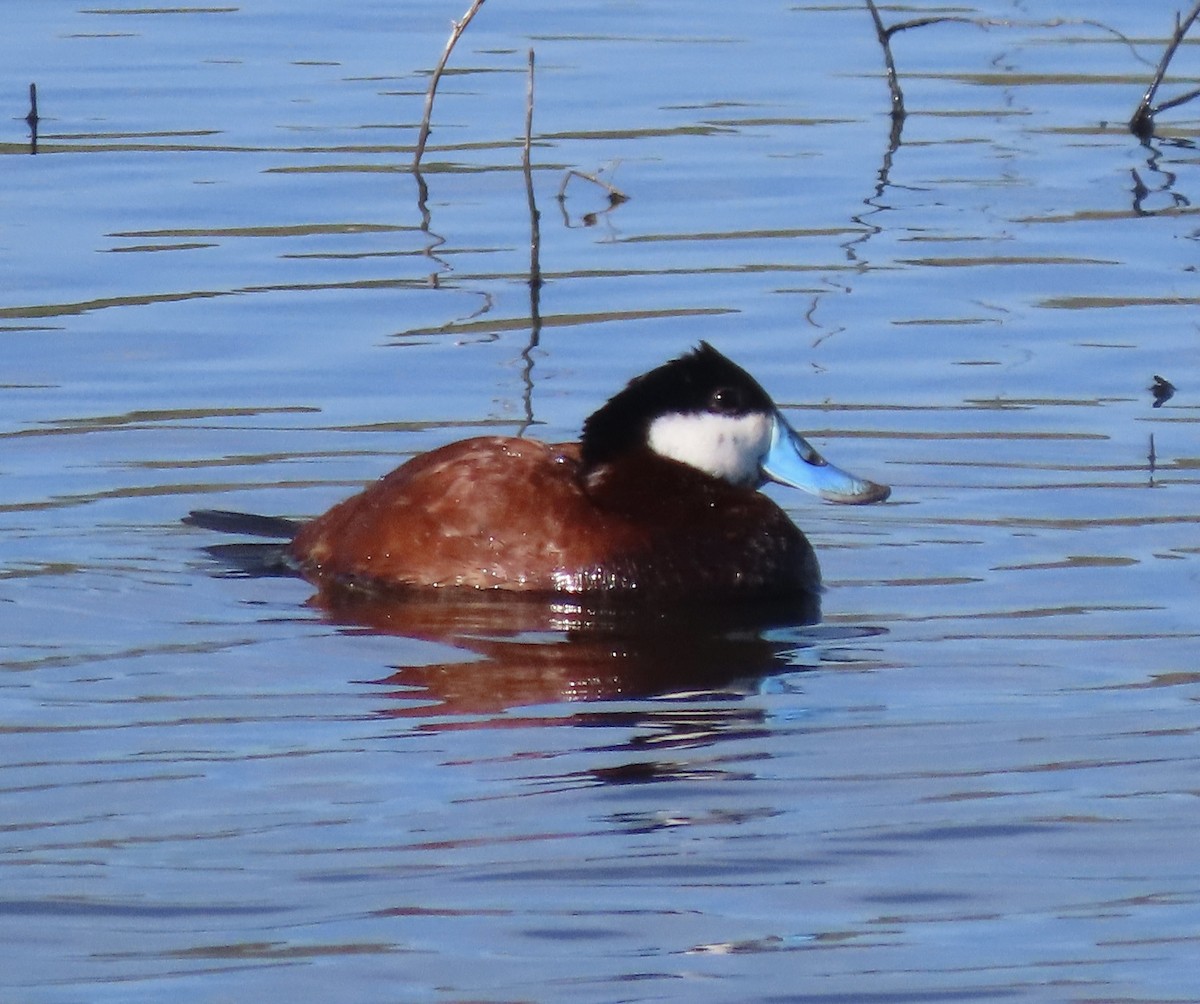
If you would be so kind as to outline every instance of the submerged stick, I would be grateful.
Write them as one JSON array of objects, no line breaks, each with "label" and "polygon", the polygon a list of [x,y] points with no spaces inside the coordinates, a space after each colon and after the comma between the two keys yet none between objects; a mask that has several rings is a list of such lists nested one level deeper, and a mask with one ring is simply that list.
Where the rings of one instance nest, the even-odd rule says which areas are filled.
[{"label": "submerged stick", "polygon": [[424,111],[413,161],[413,169],[418,170],[429,135],[432,111],[437,88],[454,47],[469,24],[486,0],[474,0],[460,21],[452,22],[452,30],[444,51],[432,75],[426,97]]},{"label": "submerged stick", "polygon": [[1158,113],[1182,104],[1200,95],[1200,88],[1195,88],[1182,95],[1156,106],[1153,103],[1157,90],[1162,83],[1170,62],[1191,26],[1200,15],[1200,0],[1198,0],[1185,19],[1176,11],[1175,28],[1173,34],[1165,49],[1152,80],[1129,123],[1129,128],[1132,133],[1142,139],[1146,139],[1153,134],[1155,117]]}]

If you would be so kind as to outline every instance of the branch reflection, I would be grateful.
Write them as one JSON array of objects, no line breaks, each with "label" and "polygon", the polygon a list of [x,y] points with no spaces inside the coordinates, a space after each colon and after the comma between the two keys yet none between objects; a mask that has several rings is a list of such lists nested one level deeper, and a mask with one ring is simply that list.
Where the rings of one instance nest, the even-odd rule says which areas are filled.
[{"label": "branch reflection", "polygon": [[1136,168],[1131,169],[1132,184],[1131,189],[1133,211],[1140,216],[1153,216],[1161,213],[1191,207],[1191,200],[1174,189],[1179,175],[1163,166],[1164,151],[1154,144],[1194,152],[1196,146],[1191,140],[1155,138],[1143,140],[1141,144],[1146,153],[1146,181]]}]

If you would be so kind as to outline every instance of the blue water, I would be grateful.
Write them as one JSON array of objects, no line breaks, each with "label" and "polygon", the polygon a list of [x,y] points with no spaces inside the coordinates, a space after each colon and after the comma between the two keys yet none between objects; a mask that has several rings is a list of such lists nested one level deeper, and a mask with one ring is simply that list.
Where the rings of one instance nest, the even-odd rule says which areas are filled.
[{"label": "blue water", "polygon": [[[410,167],[428,76],[465,4],[246,2],[190,8],[99,8],[9,0],[3,54],[0,334],[6,349],[0,430],[0,997],[31,1002],[293,1000],[686,1001],[1194,1000],[1200,894],[1195,851],[1198,714],[1196,361],[1200,104],[1168,110],[1145,145],[1124,129],[1161,53],[1175,8],[1121,3],[973,4],[953,12],[988,24],[937,24],[895,36],[909,116],[893,144],[879,47],[863,6],[486,3],[453,54],[436,102],[421,191]],[[779,628],[715,649],[702,634],[650,639],[616,671],[610,637],[582,630],[569,612],[449,625],[412,609],[389,631],[322,615],[303,581],[225,576],[179,516],[199,506],[312,516],[414,453],[485,430],[564,439],[623,381],[706,338],[754,372],[823,453],[895,489],[884,507],[827,508],[771,488],[817,546],[828,587],[820,626]],[[530,213],[520,167],[529,47],[537,59],[532,178],[540,217],[541,327],[530,316]],[[1195,87],[1195,45],[1179,51],[1163,93]],[[557,201],[567,169],[598,175],[629,196],[614,209],[599,186],[574,178]],[[35,157],[24,118],[32,80],[42,114]],[[1159,408],[1148,387],[1157,374],[1178,388]]]}]

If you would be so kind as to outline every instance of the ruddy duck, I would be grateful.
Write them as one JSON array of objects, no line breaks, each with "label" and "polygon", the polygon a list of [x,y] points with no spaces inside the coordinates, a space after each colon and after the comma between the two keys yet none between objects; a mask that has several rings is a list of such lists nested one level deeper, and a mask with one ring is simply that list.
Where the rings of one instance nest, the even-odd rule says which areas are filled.
[{"label": "ruddy duck", "polygon": [[412,459],[356,495],[307,523],[202,510],[185,521],[209,528],[290,537],[289,561],[324,593],[459,589],[613,597],[644,595],[681,599],[765,599],[820,592],[820,570],[811,545],[778,505],[756,490],[769,480],[799,488],[838,503],[865,503],[886,500],[891,489],[837,469],[791,428],[760,383],[704,341],[697,349],[638,377],[585,421],[580,442],[552,445],[524,438],[489,436],[455,442]]}]

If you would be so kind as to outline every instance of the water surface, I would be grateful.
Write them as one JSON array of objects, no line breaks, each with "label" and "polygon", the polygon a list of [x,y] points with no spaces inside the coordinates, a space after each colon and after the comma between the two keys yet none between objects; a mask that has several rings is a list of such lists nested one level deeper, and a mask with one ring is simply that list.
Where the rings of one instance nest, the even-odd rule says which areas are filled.
[{"label": "water surface", "polygon": [[[910,116],[892,138],[879,48],[862,5],[586,5],[493,0],[468,29],[442,83],[420,185],[409,169],[429,73],[463,4],[252,2],[172,8],[88,7],[17,0],[6,5],[0,323],[6,354],[0,446],[0,667],[4,996],[25,1001],[219,1001],[232,999],[693,1001],[1194,1000],[1200,895],[1193,838],[1197,822],[1197,324],[1197,107],[1172,109],[1146,144],[1124,129],[1173,24],[1169,5],[975,3],[954,12],[989,24],[942,23],[895,37]],[[613,642],[565,609],[514,622],[346,619],[314,609],[300,580],[225,576],[178,517],[199,506],[310,516],[413,454],[465,435],[498,430],[564,440],[622,382],[704,338],[750,368],[829,457],[895,488],[888,505],[845,510],[775,493],[818,548],[828,586],[821,625],[772,627],[715,645],[691,632]],[[538,60],[532,170],[544,288],[530,303],[530,212],[520,168],[529,47]],[[557,201],[567,169],[600,175],[630,197],[613,209],[601,188],[575,178]],[[1166,92],[1195,87],[1194,45],[1180,50]],[[23,118],[32,80],[42,112],[35,157]],[[1156,407],[1154,375],[1178,388]]]}]

